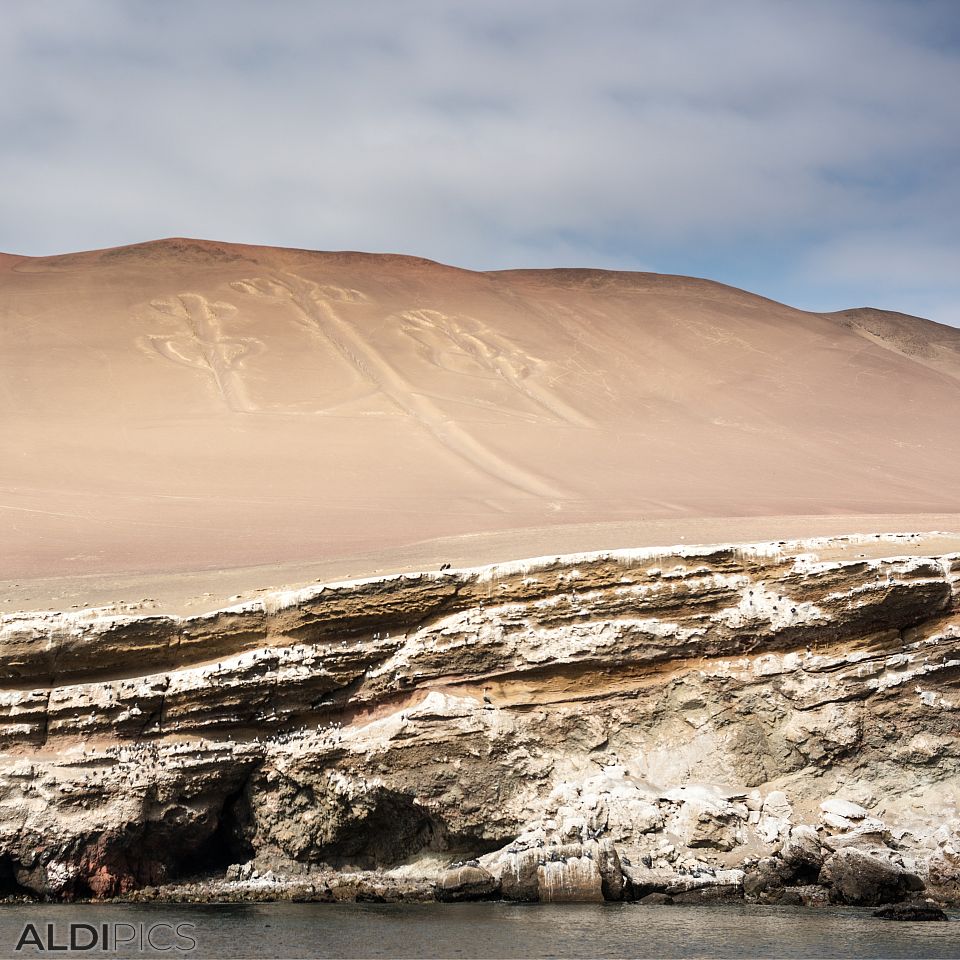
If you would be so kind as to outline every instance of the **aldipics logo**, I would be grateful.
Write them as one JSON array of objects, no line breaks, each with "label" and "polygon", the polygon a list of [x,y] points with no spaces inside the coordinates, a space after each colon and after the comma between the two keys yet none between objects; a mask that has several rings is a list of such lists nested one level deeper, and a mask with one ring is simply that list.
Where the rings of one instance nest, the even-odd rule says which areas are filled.
[{"label": "aldipics logo", "polygon": [[185,954],[197,949],[197,941],[193,934],[195,924],[183,922],[130,923],[120,922],[93,924],[74,922],[63,924],[48,923],[40,925],[28,922],[21,932],[15,947],[16,953],[61,953],[68,950],[75,952],[93,951],[106,952],[125,951],[127,956],[134,952],[173,952]]}]

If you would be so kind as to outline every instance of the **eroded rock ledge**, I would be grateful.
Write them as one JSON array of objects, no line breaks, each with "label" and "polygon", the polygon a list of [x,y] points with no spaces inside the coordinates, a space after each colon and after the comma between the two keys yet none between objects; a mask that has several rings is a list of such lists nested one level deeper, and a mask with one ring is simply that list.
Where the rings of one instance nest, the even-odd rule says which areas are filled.
[{"label": "eroded rock ledge", "polygon": [[960,902],[960,823],[957,812],[960,645],[960,555],[916,556],[911,535],[877,537],[890,545],[890,558],[821,562],[816,553],[837,541],[652,549],[549,558],[434,574],[404,575],[277,593],[207,615],[183,618],[110,610],[4,616],[0,625],[0,886],[45,897],[194,896],[182,880],[206,872],[220,896],[339,898],[680,899],[741,895],[768,901],[878,903],[926,895],[946,904]]}]

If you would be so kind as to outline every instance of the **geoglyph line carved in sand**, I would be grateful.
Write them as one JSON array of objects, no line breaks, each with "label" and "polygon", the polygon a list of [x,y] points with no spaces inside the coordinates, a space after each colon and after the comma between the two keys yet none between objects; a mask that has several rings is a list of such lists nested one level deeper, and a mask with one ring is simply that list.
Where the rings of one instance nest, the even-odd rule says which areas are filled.
[{"label": "geoglyph line carved in sand", "polygon": [[[343,318],[334,308],[334,303],[360,303],[367,299],[356,291],[346,291],[357,296],[346,298],[343,289],[318,284],[293,273],[248,279],[231,284],[238,291],[288,304],[294,311],[298,323],[333,348],[400,411],[412,418],[453,454],[484,474],[523,493],[539,497],[562,498],[566,495],[549,481],[504,459],[446,416],[429,397],[416,390],[392,363],[364,338],[356,326]],[[329,290],[337,292],[334,298],[329,297]]]},{"label": "geoglyph line carved in sand", "polygon": [[183,333],[170,336],[148,335],[145,340],[158,354],[166,359],[203,373],[207,376],[229,410],[239,413],[259,413],[259,407],[250,399],[242,373],[243,360],[262,345],[256,338],[228,336],[223,331],[223,315],[237,310],[232,305],[220,302],[211,303],[202,295],[185,293],[169,299],[153,301],[150,306],[161,314],[182,322],[184,329]]},{"label": "geoglyph line carved in sand", "polygon": [[588,426],[593,421],[548,388],[530,376],[542,362],[524,352],[506,338],[488,329],[478,321],[467,317],[452,317],[435,310],[419,309],[400,313],[403,332],[418,343],[429,360],[439,367],[461,373],[462,369],[452,366],[446,358],[465,358],[483,371],[493,374],[554,419],[576,426]]},{"label": "geoglyph line carved in sand", "polygon": [[[329,284],[319,284],[309,281],[317,297],[321,297],[327,300],[345,303],[367,303],[370,299],[363,293],[355,289]],[[256,295],[268,295],[282,299],[284,295],[282,289],[282,281],[268,278],[256,278],[249,280],[242,280],[231,283],[232,287],[240,292]]]},{"label": "geoglyph line carved in sand", "polygon": [[594,398],[601,398],[613,404],[617,404],[617,394],[612,388],[604,371],[604,363],[583,363],[582,357],[596,356],[612,362],[615,368],[628,362],[620,354],[619,342],[603,335],[605,313],[595,308],[575,310],[559,302],[549,300],[542,304],[531,301],[528,308],[558,327],[576,346],[567,361],[563,371],[549,379],[548,384],[557,383],[565,379],[579,381]]}]

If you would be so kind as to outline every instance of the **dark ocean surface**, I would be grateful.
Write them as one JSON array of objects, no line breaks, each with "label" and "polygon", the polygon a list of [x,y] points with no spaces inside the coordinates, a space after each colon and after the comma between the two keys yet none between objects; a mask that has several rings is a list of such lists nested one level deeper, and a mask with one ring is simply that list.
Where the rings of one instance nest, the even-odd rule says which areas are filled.
[{"label": "dark ocean surface", "polygon": [[[866,910],[851,908],[786,908],[751,906],[529,905],[486,903],[453,905],[311,904],[284,903],[236,905],[0,905],[0,957],[130,957],[153,956],[205,958],[514,958],[536,957],[737,958],[960,958],[960,924],[955,913],[950,923],[906,923],[877,920]],[[73,930],[77,950],[68,949],[72,924],[86,924]],[[111,937],[109,950],[103,950],[103,924]],[[32,930],[46,949],[35,946]],[[26,930],[28,942],[16,949]],[[115,948],[116,938],[126,942]]]}]

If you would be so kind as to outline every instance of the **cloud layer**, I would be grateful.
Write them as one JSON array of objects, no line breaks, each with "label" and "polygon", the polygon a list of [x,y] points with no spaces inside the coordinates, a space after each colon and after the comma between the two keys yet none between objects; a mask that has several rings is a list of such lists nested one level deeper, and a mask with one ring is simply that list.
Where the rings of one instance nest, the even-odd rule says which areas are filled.
[{"label": "cloud layer", "polygon": [[817,2],[627,0],[503,2],[256,0],[61,0],[7,6],[0,36],[0,249],[37,255],[177,235],[316,248],[404,251],[474,268],[576,264],[706,275],[816,310],[871,303],[960,324],[960,170],[960,10],[955,3],[860,0]]}]

